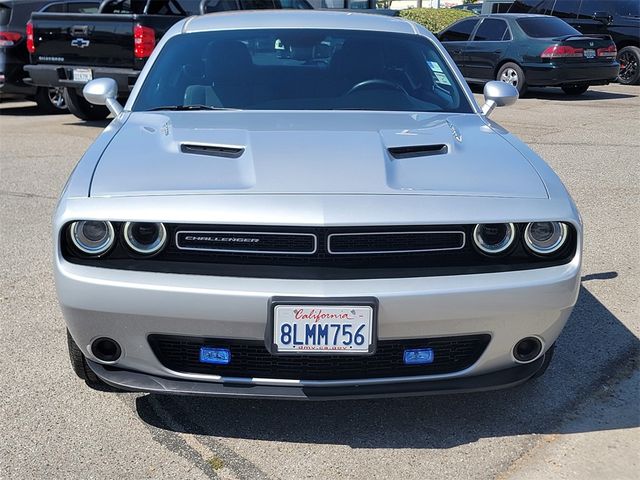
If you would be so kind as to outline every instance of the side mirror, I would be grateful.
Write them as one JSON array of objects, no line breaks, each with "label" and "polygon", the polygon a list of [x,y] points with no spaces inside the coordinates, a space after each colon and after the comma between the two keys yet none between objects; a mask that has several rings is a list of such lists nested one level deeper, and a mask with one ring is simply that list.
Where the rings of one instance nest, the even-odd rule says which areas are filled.
[{"label": "side mirror", "polygon": [[508,106],[514,104],[519,97],[519,93],[516,87],[508,83],[497,81],[490,81],[484,85],[484,93],[485,103],[482,107],[482,113],[488,117],[495,107]]},{"label": "side mirror", "polygon": [[118,87],[116,81],[111,78],[98,78],[87,83],[83,89],[83,95],[88,102],[97,105],[105,105],[113,115],[118,115],[123,109],[122,105],[117,101]]},{"label": "side mirror", "polygon": [[602,22],[603,24],[608,25],[612,22],[613,19],[609,12],[603,11],[597,11],[592,16],[593,20]]}]

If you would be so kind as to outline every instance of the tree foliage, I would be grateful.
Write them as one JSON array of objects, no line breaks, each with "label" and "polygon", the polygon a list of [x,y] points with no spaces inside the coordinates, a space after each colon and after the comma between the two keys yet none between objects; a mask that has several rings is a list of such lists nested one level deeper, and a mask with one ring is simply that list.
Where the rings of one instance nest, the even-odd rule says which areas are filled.
[{"label": "tree foliage", "polygon": [[434,33],[440,31],[459,19],[474,15],[471,11],[455,9],[413,8],[400,11],[400,16],[421,24]]}]

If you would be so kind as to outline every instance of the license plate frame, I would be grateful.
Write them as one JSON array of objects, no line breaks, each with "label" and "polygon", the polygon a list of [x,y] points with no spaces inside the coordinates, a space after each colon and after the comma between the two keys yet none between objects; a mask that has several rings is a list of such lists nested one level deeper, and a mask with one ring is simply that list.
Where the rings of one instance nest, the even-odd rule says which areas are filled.
[{"label": "license plate frame", "polygon": [[[374,297],[347,297],[329,298],[325,297],[321,298],[311,297],[272,297],[269,302],[268,307],[268,319],[265,334],[265,346],[272,355],[293,356],[308,355],[312,356],[341,355],[364,356],[374,354],[376,350],[378,338],[378,299]],[[283,351],[279,349],[274,337],[276,320],[276,307],[280,306],[347,307],[371,307],[370,332],[370,342],[367,350],[354,352],[350,350],[338,351],[332,350],[328,351],[324,350],[307,350],[293,351],[287,350]]]},{"label": "license plate frame", "polygon": [[74,68],[72,71],[72,78],[74,82],[88,83],[89,81],[93,80],[93,74],[92,69],[88,68]]}]

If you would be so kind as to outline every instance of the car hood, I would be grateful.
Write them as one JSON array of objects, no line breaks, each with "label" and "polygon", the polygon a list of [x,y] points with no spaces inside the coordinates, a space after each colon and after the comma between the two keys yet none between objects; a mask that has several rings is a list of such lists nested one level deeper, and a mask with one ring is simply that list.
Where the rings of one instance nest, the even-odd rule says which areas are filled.
[{"label": "car hood", "polygon": [[340,111],[332,112],[283,112],[194,111],[188,112],[133,112],[103,153],[94,173],[90,196],[180,195],[189,194],[338,194],[365,195],[396,194],[548,198],[545,186],[535,169],[519,151],[475,114],[450,114]]}]

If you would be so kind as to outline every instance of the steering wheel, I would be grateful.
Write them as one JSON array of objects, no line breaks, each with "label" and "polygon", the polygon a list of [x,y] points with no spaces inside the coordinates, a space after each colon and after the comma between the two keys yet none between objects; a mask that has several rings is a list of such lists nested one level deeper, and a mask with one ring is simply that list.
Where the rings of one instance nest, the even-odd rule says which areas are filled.
[{"label": "steering wheel", "polygon": [[347,91],[345,95],[349,95],[359,90],[367,88],[372,86],[376,86],[390,89],[399,91],[407,95],[409,94],[406,91],[400,84],[386,80],[382,79],[369,79],[356,84]]}]

